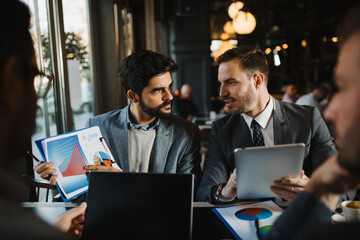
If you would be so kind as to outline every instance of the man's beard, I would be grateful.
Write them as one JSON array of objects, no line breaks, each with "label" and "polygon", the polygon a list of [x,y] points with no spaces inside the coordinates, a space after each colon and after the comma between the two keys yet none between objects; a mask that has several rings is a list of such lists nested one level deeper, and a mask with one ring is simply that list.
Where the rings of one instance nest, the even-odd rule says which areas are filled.
[{"label": "man's beard", "polygon": [[339,150],[339,158],[338,160],[340,165],[345,168],[349,171],[358,174],[360,174],[360,126],[357,125],[359,124],[354,124],[354,126],[345,134]]},{"label": "man's beard", "polygon": [[[239,106],[237,108],[235,107],[229,107],[231,114],[245,113],[249,112],[249,109],[252,109],[252,104],[254,104],[256,97],[254,91],[252,90],[250,84],[243,96],[240,97],[236,100],[234,101],[238,101]],[[234,99],[236,98],[229,97],[229,99]]]},{"label": "man's beard", "polygon": [[144,112],[154,117],[165,118],[166,118],[172,115],[172,111],[168,112],[170,113],[165,113],[161,112],[161,108],[170,104],[171,106],[172,104],[172,100],[168,101],[166,101],[159,106],[154,108],[152,108],[148,106],[143,102],[141,98],[139,100],[140,106],[143,112]]}]

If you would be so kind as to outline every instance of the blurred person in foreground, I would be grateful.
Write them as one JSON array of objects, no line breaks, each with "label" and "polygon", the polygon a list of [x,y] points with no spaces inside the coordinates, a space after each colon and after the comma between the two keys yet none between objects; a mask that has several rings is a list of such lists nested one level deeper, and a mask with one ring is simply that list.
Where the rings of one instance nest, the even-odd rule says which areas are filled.
[{"label": "blurred person in foreground", "polygon": [[173,101],[173,109],[174,115],[181,117],[189,121],[192,121],[195,116],[197,115],[198,111],[198,109],[193,100],[191,96],[192,91],[192,87],[188,84],[183,84],[180,90],[181,91],[177,90],[175,91]]},{"label": "blurred person in foreground", "polygon": [[359,105],[360,101],[360,2],[350,11],[340,30],[340,50],[337,63],[335,70],[335,81],[339,90],[333,97],[324,113],[325,118],[333,123],[335,131],[335,141],[340,151],[331,157],[321,166],[314,172],[312,177],[306,186],[305,189],[275,223],[265,239],[355,239],[359,237],[360,222],[352,222],[331,224],[330,220],[339,198],[340,194],[355,188],[359,188],[360,184],[360,111]]},{"label": "blurred person in foreground", "polygon": [[35,126],[35,119],[37,107],[37,98],[34,86],[34,77],[39,74],[35,59],[35,55],[31,36],[29,32],[30,22],[30,13],[28,7],[23,3],[17,0],[6,0],[0,2],[0,28],[4,35],[0,39],[0,124],[1,128],[0,133],[0,153],[1,159],[0,182],[0,239],[71,239],[71,235],[64,232],[68,232],[78,236],[82,230],[81,224],[84,220],[84,214],[86,207],[86,202],[77,208],[72,209],[58,216],[54,222],[52,227],[38,218],[31,212],[20,207],[18,196],[24,188],[15,178],[5,171],[7,162],[22,156],[25,152],[25,147],[30,140]]}]

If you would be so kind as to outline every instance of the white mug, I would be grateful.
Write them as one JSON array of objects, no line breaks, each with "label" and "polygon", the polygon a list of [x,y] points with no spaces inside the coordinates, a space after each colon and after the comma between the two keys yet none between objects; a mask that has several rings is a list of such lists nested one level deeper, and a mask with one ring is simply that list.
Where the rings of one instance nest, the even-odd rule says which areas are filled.
[{"label": "white mug", "polygon": [[344,216],[346,221],[360,221],[360,201],[345,201],[341,203],[341,204],[343,216]]}]

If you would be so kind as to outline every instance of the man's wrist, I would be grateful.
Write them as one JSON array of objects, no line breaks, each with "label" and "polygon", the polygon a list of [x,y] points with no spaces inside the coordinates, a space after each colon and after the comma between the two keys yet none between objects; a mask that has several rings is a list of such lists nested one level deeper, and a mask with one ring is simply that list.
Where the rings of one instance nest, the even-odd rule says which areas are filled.
[{"label": "man's wrist", "polygon": [[214,195],[214,197],[216,201],[225,203],[234,201],[236,197],[236,194],[234,197],[230,198],[222,196],[221,193],[223,189],[226,184],[227,183],[222,183],[218,185]]}]

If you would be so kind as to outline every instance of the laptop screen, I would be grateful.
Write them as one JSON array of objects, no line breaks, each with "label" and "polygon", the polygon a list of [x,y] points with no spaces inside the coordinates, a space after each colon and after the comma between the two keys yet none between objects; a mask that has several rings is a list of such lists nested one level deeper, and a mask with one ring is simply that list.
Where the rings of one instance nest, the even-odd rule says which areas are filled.
[{"label": "laptop screen", "polygon": [[83,234],[83,239],[104,239],[116,237],[124,239],[191,239],[192,225],[193,180],[193,175],[189,174],[167,174],[145,173],[121,173],[99,172],[91,172],[89,179],[89,188],[87,198],[88,207],[85,216],[85,220]]}]

